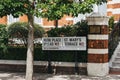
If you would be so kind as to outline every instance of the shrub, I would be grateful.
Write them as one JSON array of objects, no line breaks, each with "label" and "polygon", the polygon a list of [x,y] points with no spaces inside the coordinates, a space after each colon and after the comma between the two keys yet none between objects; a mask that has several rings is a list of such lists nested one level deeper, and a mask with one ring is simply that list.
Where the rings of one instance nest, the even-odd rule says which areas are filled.
[{"label": "shrub", "polygon": [[87,22],[86,21],[83,21],[79,22],[74,25],[70,25],[64,26],[60,28],[53,28],[49,31],[47,33],[49,37],[53,37],[66,36],[87,36],[88,28]]},{"label": "shrub", "polygon": [[6,27],[6,25],[0,24],[0,46],[1,50],[0,51],[3,51],[1,52],[6,53],[7,52],[8,40],[8,33]]},{"label": "shrub", "polygon": [[84,21],[78,22],[72,27],[75,27],[76,32],[76,36],[87,36],[88,32],[88,26],[87,21],[83,20]]},{"label": "shrub", "polygon": [[114,28],[114,17],[110,17],[108,24],[109,22],[109,28],[110,34],[111,32]]},{"label": "shrub", "polygon": [[66,27],[58,28],[53,28],[49,31],[47,33],[49,37],[59,37],[64,35],[65,36],[75,36],[75,31],[74,33],[75,30],[71,27],[73,26],[64,26]]},{"label": "shrub", "polygon": [[[78,62],[87,62],[87,56],[86,51],[43,51],[42,50],[39,46],[39,48],[35,48],[34,56],[34,60],[37,61],[48,61],[49,58],[51,61],[55,61],[70,62],[74,62],[75,60],[75,53],[77,52],[78,56],[77,54],[78,57],[77,58]],[[4,53],[0,52],[0,59],[7,60],[26,60],[26,54],[27,48],[23,47],[9,47],[8,49],[8,53]]]},{"label": "shrub", "polygon": [[[28,30],[28,23],[26,22],[20,23],[22,22],[16,22],[8,26],[8,27],[9,38],[13,39],[11,38],[16,38],[21,39],[24,43],[25,46],[27,46]],[[35,25],[34,28],[35,26],[34,30],[34,34],[35,38],[41,38],[44,34],[45,33],[43,28],[39,25],[37,24],[33,24]]]}]

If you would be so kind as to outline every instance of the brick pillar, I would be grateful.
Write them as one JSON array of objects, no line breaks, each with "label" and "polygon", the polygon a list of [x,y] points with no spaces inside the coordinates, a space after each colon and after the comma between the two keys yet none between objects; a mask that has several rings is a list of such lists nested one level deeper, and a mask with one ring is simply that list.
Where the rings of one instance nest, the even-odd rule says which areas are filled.
[{"label": "brick pillar", "polygon": [[88,60],[87,67],[88,75],[93,76],[104,76],[108,74],[109,72],[108,56],[108,25],[107,27],[109,18],[105,16],[102,16],[98,13],[94,13],[92,14],[88,17],[87,18],[89,27],[88,42]]}]

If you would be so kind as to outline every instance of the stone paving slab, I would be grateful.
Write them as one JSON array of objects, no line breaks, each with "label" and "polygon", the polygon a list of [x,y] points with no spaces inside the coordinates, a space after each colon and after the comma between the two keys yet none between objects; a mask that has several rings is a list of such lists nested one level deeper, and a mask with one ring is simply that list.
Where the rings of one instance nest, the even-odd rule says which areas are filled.
[{"label": "stone paving slab", "polygon": [[[94,77],[83,75],[57,75],[59,74],[55,75],[51,74],[47,74],[35,73],[33,79],[34,80],[120,80],[120,75],[113,75],[113,74],[102,77]],[[4,72],[0,72],[0,80],[25,80],[25,73],[18,73]]]}]

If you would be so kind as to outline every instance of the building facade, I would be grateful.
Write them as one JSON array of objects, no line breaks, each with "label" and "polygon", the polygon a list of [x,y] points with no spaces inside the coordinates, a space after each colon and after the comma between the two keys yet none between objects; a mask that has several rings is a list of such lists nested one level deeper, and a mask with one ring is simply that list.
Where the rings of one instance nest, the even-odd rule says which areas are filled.
[{"label": "building facade", "polygon": [[[6,15],[8,16],[5,16],[1,18],[0,19],[0,24],[7,24],[8,25],[15,22],[27,22],[28,20],[26,15],[20,16],[19,18],[15,18],[11,15]],[[40,18],[34,17],[34,23],[40,24],[42,26],[47,30],[53,27],[55,27],[55,21],[48,21],[48,19],[42,18]],[[58,27],[64,26],[65,25],[69,25],[73,24],[73,17],[67,16],[65,16],[59,20],[58,23]]]},{"label": "building facade", "polygon": [[107,16],[113,16],[115,20],[116,23],[120,18],[120,0],[108,0],[107,5]]}]

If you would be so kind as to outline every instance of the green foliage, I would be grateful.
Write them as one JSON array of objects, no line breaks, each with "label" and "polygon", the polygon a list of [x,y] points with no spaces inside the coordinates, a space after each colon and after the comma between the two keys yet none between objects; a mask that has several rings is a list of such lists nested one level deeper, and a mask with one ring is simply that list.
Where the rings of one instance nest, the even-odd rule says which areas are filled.
[{"label": "green foliage", "polygon": [[74,36],[75,34],[73,28],[70,26],[64,26],[66,27],[58,28],[53,28],[49,31],[47,33],[49,37],[54,37],[67,36]]},{"label": "green foliage", "polygon": [[[25,47],[27,45],[28,31],[28,26],[29,26],[27,22],[22,22],[24,23],[18,22],[16,22],[8,26],[8,30],[9,38],[15,38],[22,39],[23,42],[24,40]],[[39,26],[41,25],[35,24],[34,25],[34,36],[35,38],[39,38],[43,37],[43,36],[45,32],[43,28],[44,27]]]},{"label": "green foliage", "polygon": [[65,15],[78,16],[79,13],[82,13],[83,14],[92,12],[93,4],[102,4],[103,2],[107,2],[107,0],[87,0],[76,2],[73,0],[38,0],[36,7],[37,10],[40,9],[42,10],[38,12],[39,11],[36,11],[36,15],[41,16],[47,18],[49,19],[47,20],[58,20],[62,18],[64,14]]},{"label": "green foliage", "polygon": [[[70,62],[74,62],[75,60],[75,53],[77,52],[73,51],[42,51],[41,47],[33,49],[35,50],[34,55],[35,53],[34,58],[34,60],[37,61],[48,61],[48,59],[51,59],[51,61],[55,61]],[[26,60],[26,56],[27,48],[23,47],[8,47],[8,53],[4,54],[3,51],[2,53],[0,49],[0,59],[5,60]],[[77,57],[78,62],[87,62],[87,52],[85,51],[77,51],[78,56]]]},{"label": "green foliage", "polygon": [[0,16],[2,17],[6,15],[12,14],[14,17],[19,17],[17,16],[25,14],[29,13],[29,11],[31,7],[29,7],[30,3],[28,0],[0,0]]},{"label": "green foliage", "polygon": [[34,24],[34,35],[36,38],[40,38],[44,36],[43,35],[45,34],[45,31],[43,27],[37,24]]},{"label": "green foliage", "polygon": [[0,47],[5,54],[7,52],[8,40],[8,33],[6,29],[6,25],[0,24]]},{"label": "green foliage", "polygon": [[8,31],[10,38],[19,38],[24,37],[22,38],[27,38],[28,34],[27,36],[28,32],[28,29],[26,23],[16,22],[14,23],[12,23],[12,24],[8,26]]},{"label": "green foliage", "polygon": [[109,28],[110,32],[113,30],[114,26],[114,17],[110,17],[109,22]]},{"label": "green foliage", "polygon": [[88,26],[87,21],[82,20],[84,21],[78,22],[74,25],[72,26],[75,27],[76,32],[76,36],[87,36],[88,32]]},{"label": "green foliage", "polygon": [[49,37],[54,37],[67,36],[87,36],[88,28],[87,22],[85,21],[81,21],[83,22],[79,22],[74,25],[69,26],[68,24],[68,26],[64,26],[60,28],[53,28],[49,31],[47,33]]},{"label": "green foliage", "polygon": [[8,47],[8,52],[5,54],[0,52],[0,59],[7,60],[25,60],[26,59],[26,55],[27,49],[23,47],[19,48],[20,47]]},{"label": "green foliage", "polygon": [[37,1],[33,0],[0,0],[0,17],[2,17],[6,15],[12,14],[15,17],[19,17],[21,15],[26,14],[30,14],[38,16],[41,16],[49,19],[50,20],[57,20],[63,17],[64,14],[69,15],[76,16],[80,13],[84,13],[88,12],[88,13],[92,11],[92,9],[93,5],[91,4],[102,4],[102,2],[106,2],[108,0],[86,0],[78,2],[76,2],[73,0],[35,0]]},{"label": "green foliage", "polygon": [[[28,26],[29,26],[27,22],[22,22],[24,23],[18,22],[16,22],[8,26],[8,32],[10,36],[11,39],[11,37],[14,38],[23,38],[21,37],[26,38],[28,37]],[[34,36],[38,38],[38,37],[41,38],[45,32],[42,26],[38,25],[39,24],[34,24]]]}]

